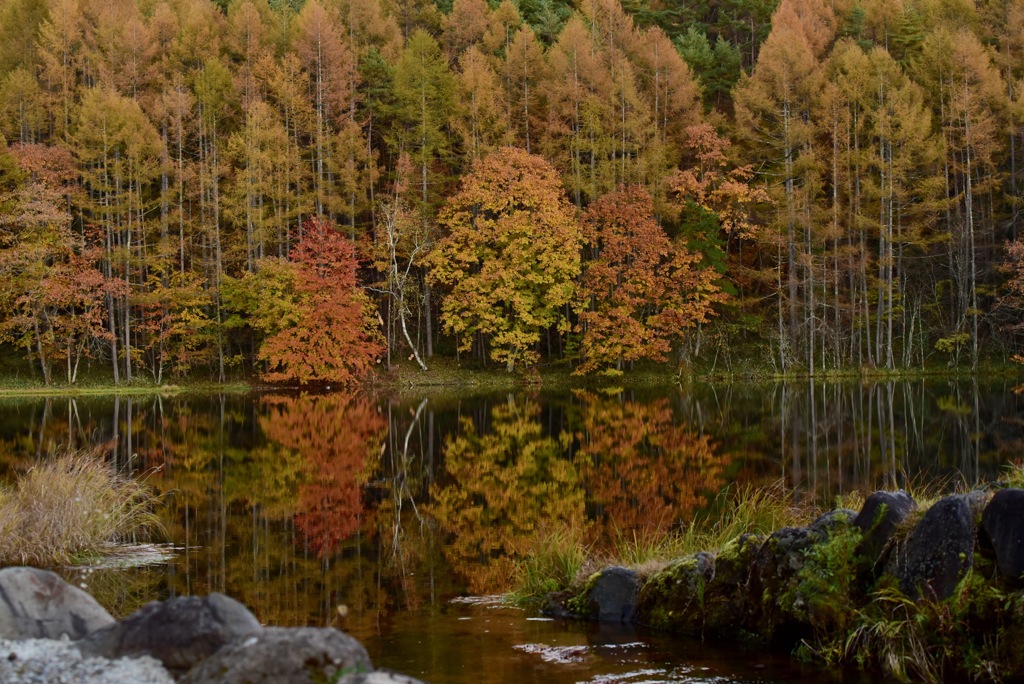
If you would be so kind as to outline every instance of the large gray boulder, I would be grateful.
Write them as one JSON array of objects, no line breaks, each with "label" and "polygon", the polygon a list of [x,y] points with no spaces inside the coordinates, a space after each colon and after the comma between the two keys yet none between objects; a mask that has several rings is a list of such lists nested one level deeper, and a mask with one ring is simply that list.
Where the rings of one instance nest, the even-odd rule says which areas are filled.
[{"label": "large gray boulder", "polygon": [[311,684],[322,682],[336,682],[343,684],[386,682],[402,683],[415,681],[395,675],[381,674],[377,679],[366,679],[373,674],[372,663],[363,646],[355,639],[334,628],[290,628],[268,627],[258,633],[230,644],[193,668],[181,682],[188,684]]},{"label": "large gray boulder", "polygon": [[147,654],[159,659],[171,672],[183,672],[214,653],[223,646],[238,639],[258,634],[263,628],[253,614],[240,603],[222,594],[213,593],[205,597],[179,597],[160,602],[151,602],[117,623],[96,631],[78,643],[83,653],[110,658]]},{"label": "large gray boulder", "polygon": [[581,614],[585,617],[607,623],[620,624],[627,624],[631,622],[635,610],[640,581],[637,572],[617,565],[603,569],[592,582],[584,598],[584,604]]},{"label": "large gray boulder", "polygon": [[902,489],[895,492],[877,491],[868,496],[861,510],[853,520],[853,524],[862,531],[862,540],[858,548],[858,554],[873,560],[877,559],[882,549],[902,522],[918,507],[909,494]]},{"label": "large gray boulder", "polygon": [[902,591],[912,598],[944,599],[951,596],[957,584],[972,567],[976,535],[971,500],[965,495],[953,495],[941,499],[928,509],[906,539],[889,560],[886,570],[899,580]]},{"label": "large gray boulder", "polygon": [[11,567],[0,570],[0,638],[13,639],[45,638],[56,639],[65,635],[71,639],[78,639],[95,630],[114,624],[114,620],[106,610],[96,602],[94,598],[80,589],[69,584],[54,572],[28,567]]},{"label": "large gray boulder", "polygon": [[995,493],[982,514],[982,528],[995,554],[997,568],[1002,578],[1013,587],[1024,583],[1024,489],[1005,489]]}]

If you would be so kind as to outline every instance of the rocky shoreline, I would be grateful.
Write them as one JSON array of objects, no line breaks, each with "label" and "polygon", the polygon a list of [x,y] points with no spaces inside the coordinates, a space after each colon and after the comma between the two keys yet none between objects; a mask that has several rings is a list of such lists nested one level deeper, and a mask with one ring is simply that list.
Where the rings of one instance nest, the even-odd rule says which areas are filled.
[{"label": "rocky shoreline", "polygon": [[990,679],[1020,679],[1024,674],[1024,539],[1024,489],[997,488],[944,497],[922,512],[907,492],[874,492],[859,511],[840,509],[826,513],[807,526],[782,528],[766,536],[745,533],[715,552],[702,552],[678,559],[646,577],[624,567],[608,567],[592,575],[582,586],[548,597],[546,614],[644,626],[671,632],[725,640],[747,640],[789,649],[806,658],[879,670],[904,679],[937,679],[969,676]]},{"label": "rocky shoreline", "polygon": [[264,627],[244,605],[217,592],[204,597],[180,597],[150,603],[117,622],[89,594],[68,583],[52,572],[29,567],[13,567],[0,570],[0,682],[91,684],[166,684],[176,682],[191,684],[251,684],[336,682],[340,684],[423,684],[417,680],[396,673],[375,669],[364,647],[357,640],[334,628],[296,628]]}]

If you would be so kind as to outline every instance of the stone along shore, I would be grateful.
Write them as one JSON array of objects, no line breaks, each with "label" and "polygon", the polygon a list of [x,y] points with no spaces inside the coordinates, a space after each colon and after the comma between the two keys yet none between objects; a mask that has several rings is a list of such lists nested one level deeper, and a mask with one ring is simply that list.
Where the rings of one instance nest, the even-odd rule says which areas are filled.
[{"label": "stone along shore", "polygon": [[326,682],[341,684],[423,684],[404,675],[375,669],[364,647],[356,640],[335,628],[286,628],[262,626],[245,605],[217,592],[204,597],[181,597],[150,603],[118,622],[88,594],[52,572],[29,567],[11,567],[0,570],[0,683],[15,682],[22,684],[169,684],[177,681],[188,684],[298,684]]},{"label": "stone along shore", "polygon": [[805,527],[786,527],[766,536],[743,534],[716,552],[703,552],[680,558],[646,577],[624,567],[608,567],[592,575],[583,585],[549,597],[545,612],[556,615],[647,626],[655,629],[722,640],[747,640],[793,650],[799,655],[818,661],[855,664],[906,679],[944,679],[969,676],[990,679],[1024,679],[1024,490],[996,487],[942,498],[922,512],[907,492],[874,492],[859,511],[840,509],[826,513]]}]

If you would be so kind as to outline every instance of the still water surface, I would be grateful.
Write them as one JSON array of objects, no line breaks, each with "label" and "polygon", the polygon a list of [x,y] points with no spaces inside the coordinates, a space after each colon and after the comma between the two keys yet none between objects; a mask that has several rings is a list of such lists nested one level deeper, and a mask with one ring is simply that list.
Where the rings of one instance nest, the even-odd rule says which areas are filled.
[{"label": "still water surface", "polygon": [[998,479],[1001,467],[1024,454],[1024,399],[1007,384],[967,381],[846,385],[698,386],[681,391],[522,393],[483,396],[382,399],[340,395],[188,395],[169,398],[28,399],[0,401],[0,470],[6,477],[63,446],[98,445],[114,467],[134,471],[162,492],[172,559],[143,568],[95,571],[66,570],[67,576],[87,586],[114,614],[124,614],[155,598],[222,591],[244,602],[268,625],[337,625],[363,641],[375,663],[437,682],[627,682],[857,680],[856,674],[806,668],[781,657],[725,645],[546,619],[488,599],[509,588],[516,556],[546,530],[579,529],[598,552],[625,538],[712,515],[716,494],[735,483],[766,484],[782,479],[798,498],[828,502],[843,492],[957,478],[971,482]]}]

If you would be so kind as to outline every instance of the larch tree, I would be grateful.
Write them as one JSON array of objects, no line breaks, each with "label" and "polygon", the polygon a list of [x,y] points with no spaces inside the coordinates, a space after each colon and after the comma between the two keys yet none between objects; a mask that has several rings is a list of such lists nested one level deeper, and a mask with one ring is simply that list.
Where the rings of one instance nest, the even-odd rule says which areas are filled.
[{"label": "larch tree", "polygon": [[24,67],[19,67],[7,73],[0,81],[0,134],[5,135],[9,140],[25,143],[40,142],[48,128],[46,100],[37,80],[31,71]]},{"label": "larch tree", "polygon": [[700,101],[700,89],[691,71],[667,37],[660,29],[655,28],[646,32],[634,59],[638,85],[648,108],[653,135],[644,146],[644,184],[654,199],[656,212],[664,212],[666,178],[682,161],[686,150],[689,127],[699,124],[702,119]]},{"label": "larch tree", "polygon": [[453,128],[460,137],[468,166],[500,147],[507,145],[511,142],[511,132],[507,115],[507,109],[499,79],[488,60],[475,45],[463,52],[460,61],[460,68],[456,76],[458,100],[462,105],[454,114]]},{"label": "larch tree", "polygon": [[281,237],[281,225],[284,219],[288,188],[279,182],[288,173],[288,134],[267,104],[260,100],[253,100],[247,113],[245,126],[229,138],[227,149],[230,161],[237,170],[225,196],[225,214],[233,219],[235,224],[244,228],[245,240],[246,270],[253,270],[254,262],[266,255],[268,245],[273,247],[275,240]]},{"label": "larch tree", "polygon": [[580,17],[574,15],[566,24],[555,43],[546,53],[548,78],[542,83],[547,109],[539,147],[547,157],[556,161],[575,204],[579,207],[598,196],[597,166],[606,157],[604,123],[611,118],[611,79],[592,43],[590,33]]},{"label": "larch tree", "polygon": [[969,354],[973,368],[979,360],[979,327],[982,314],[979,291],[984,289],[986,274],[980,272],[979,264],[988,260],[981,253],[995,250],[994,219],[984,198],[1002,184],[997,162],[1002,144],[1001,133],[1005,129],[1006,87],[991,59],[990,53],[970,31],[940,28],[926,38],[922,47],[923,60],[916,66],[918,79],[930,97],[933,112],[941,126],[945,147],[946,196],[950,204],[945,221],[949,237],[948,266],[954,295],[950,300],[950,331],[939,343],[941,349],[957,356],[963,347]]},{"label": "larch tree", "polygon": [[452,142],[449,127],[449,117],[455,105],[455,80],[437,42],[425,31],[417,30],[411,36],[395,67],[394,93],[396,116],[396,128],[391,133],[391,145],[397,151],[407,153],[417,168],[419,178],[409,183],[418,189],[420,219],[429,223],[440,200],[445,167],[450,161]]},{"label": "larch tree", "polygon": [[82,26],[83,20],[78,0],[60,0],[54,4],[39,30],[40,80],[48,100],[48,109],[51,119],[50,128],[54,136],[59,138],[69,135],[72,125],[72,114],[80,90],[79,75],[82,59]]},{"label": "larch tree", "polygon": [[451,288],[441,306],[444,329],[456,337],[459,350],[469,351],[477,340],[489,350],[489,356],[510,372],[518,366],[531,366],[539,360],[538,348],[542,334],[553,328],[559,335],[569,329],[564,307],[572,301],[580,265],[580,232],[556,171],[541,158],[512,147],[500,149],[476,164],[457,194],[450,198],[440,215],[440,222],[450,233],[438,243],[430,259],[432,281]]},{"label": "larch tree", "polygon": [[507,46],[503,71],[503,79],[509,111],[509,120],[515,133],[515,142],[528,152],[534,152],[538,129],[536,121],[541,115],[539,84],[544,78],[544,51],[533,30],[524,24],[512,37],[510,42]]},{"label": "larch tree", "polygon": [[[408,198],[424,233],[433,237],[436,213],[449,183],[453,156],[452,112],[455,108],[456,82],[436,40],[423,30],[416,30],[410,37],[394,69],[394,117],[392,129],[388,137],[392,150],[399,155],[407,154],[416,169],[416,177],[409,181]],[[433,356],[433,337],[434,329],[430,282],[424,280],[421,307],[427,357]]]},{"label": "larch tree", "polygon": [[[913,353],[915,327],[919,331],[923,292],[909,293],[904,265],[914,252],[918,257],[927,254],[932,224],[940,208],[941,180],[936,174],[941,144],[932,131],[932,119],[921,89],[910,81],[886,50],[876,47],[867,52],[849,38],[836,44],[826,67],[827,82],[816,105],[820,139],[828,170],[822,174],[830,191],[821,198],[827,227],[823,231],[827,251],[819,263],[820,299],[832,313],[831,320],[823,316],[826,332],[821,354],[828,345],[837,365],[843,362],[894,368],[901,350],[901,363],[907,366]],[[844,332],[853,334],[842,340]]]},{"label": "larch tree", "polygon": [[143,287],[145,247],[152,227],[148,219],[149,210],[158,197],[152,183],[159,176],[160,160],[164,155],[162,139],[136,102],[107,89],[92,89],[87,91],[78,114],[78,122],[73,138],[80,172],[88,192],[87,217],[102,233],[104,249],[104,276],[121,278],[125,286],[124,295],[117,301],[108,291],[107,302],[115,383],[119,377],[117,370],[119,360],[124,360],[124,379],[130,382],[133,376],[134,312],[129,290]]},{"label": "larch tree", "polygon": [[796,362],[803,362],[814,373],[814,303],[810,298],[814,290],[812,262],[816,236],[812,232],[815,195],[818,181],[813,144],[812,102],[820,87],[822,60],[834,38],[837,24],[833,9],[821,0],[783,0],[773,17],[772,30],[761,49],[756,68],[749,77],[741,78],[734,92],[737,131],[745,138],[755,163],[763,164],[770,175],[769,186],[778,190],[774,223],[777,235],[773,243],[762,245],[767,255],[776,252],[777,351],[779,368],[784,371]]},{"label": "larch tree", "polygon": [[[1002,299],[1002,305],[1011,311],[1011,317],[1006,325],[1007,329],[1019,337],[1024,335],[1024,241],[1019,240],[1007,244],[1008,267],[1010,278],[1008,282],[1008,292]],[[1018,353],[1013,356],[1013,360],[1024,365],[1024,354]]]},{"label": "larch tree", "polygon": [[316,214],[334,219],[340,215],[343,199],[335,194],[335,175],[340,161],[335,150],[336,134],[353,115],[352,100],[356,94],[354,87],[357,78],[355,58],[351,52],[340,21],[317,0],[313,0],[304,6],[298,18],[296,45],[296,51],[307,73],[315,119],[312,133],[314,152],[313,162],[316,205]]},{"label": "larch tree", "polygon": [[469,47],[479,45],[487,32],[489,24],[489,9],[486,0],[454,0],[451,11],[444,21],[445,25],[443,39],[450,60],[455,63]]},{"label": "larch tree", "polygon": [[489,55],[502,55],[523,22],[521,15],[515,2],[511,0],[503,0],[490,14],[488,27],[482,39],[482,51]]}]

